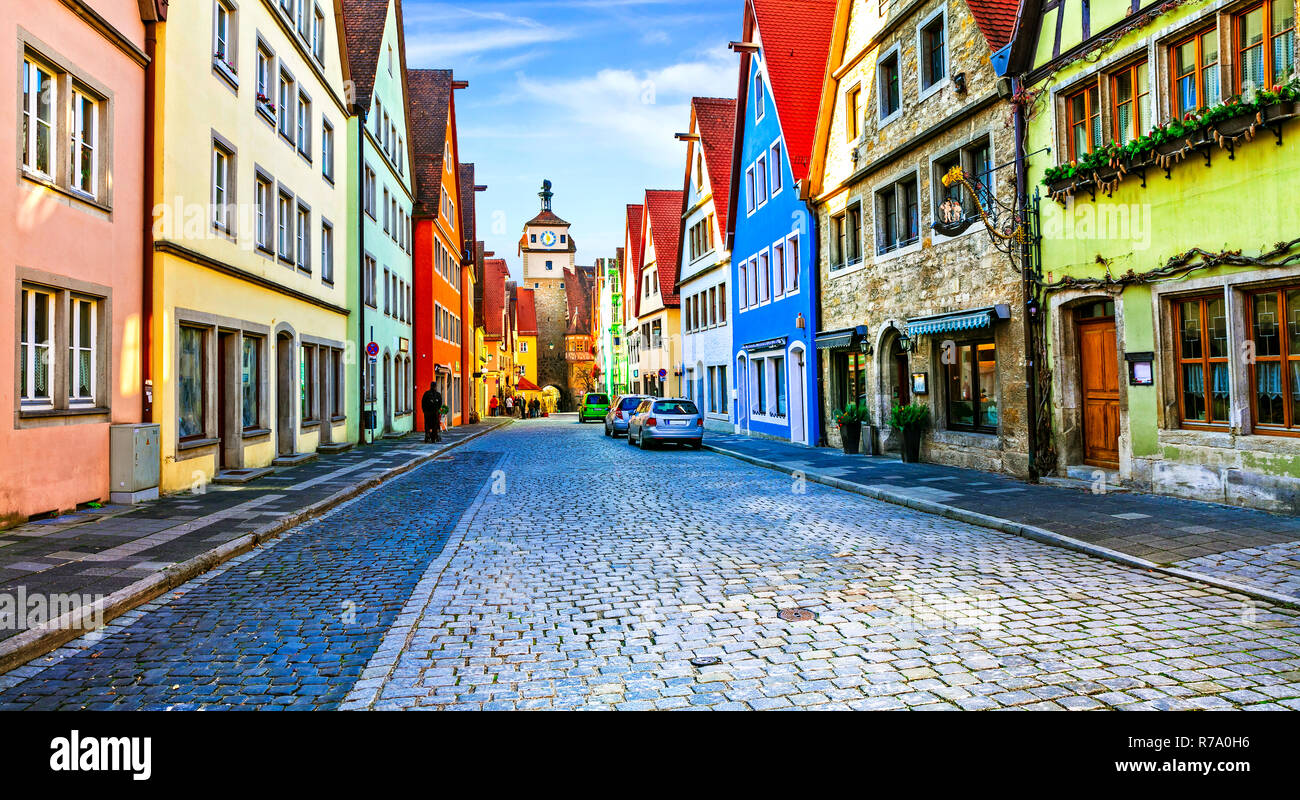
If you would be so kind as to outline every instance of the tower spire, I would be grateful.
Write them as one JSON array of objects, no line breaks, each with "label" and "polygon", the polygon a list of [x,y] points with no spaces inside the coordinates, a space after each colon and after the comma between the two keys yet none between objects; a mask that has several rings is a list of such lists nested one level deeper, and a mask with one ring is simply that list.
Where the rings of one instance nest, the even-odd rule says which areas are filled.
[{"label": "tower spire", "polygon": [[538,195],[541,200],[541,211],[545,212],[551,210],[552,200],[553,195],[552,188],[552,184],[549,179],[545,179],[542,185],[542,189]]}]

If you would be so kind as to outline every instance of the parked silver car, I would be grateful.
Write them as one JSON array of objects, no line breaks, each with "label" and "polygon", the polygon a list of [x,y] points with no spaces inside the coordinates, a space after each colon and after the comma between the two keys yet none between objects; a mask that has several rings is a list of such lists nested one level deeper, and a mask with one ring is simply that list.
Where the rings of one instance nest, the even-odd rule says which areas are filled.
[{"label": "parked silver car", "polygon": [[702,448],[703,430],[703,418],[693,401],[681,398],[642,399],[628,424],[627,435],[629,444],[639,445],[643,449],[649,449],[659,442],[671,442],[690,445],[696,449]]},{"label": "parked silver car", "polygon": [[611,403],[605,418],[604,430],[606,436],[616,437],[621,434],[627,434],[629,421],[642,401],[655,398],[648,395],[623,395],[616,398],[615,402]]}]

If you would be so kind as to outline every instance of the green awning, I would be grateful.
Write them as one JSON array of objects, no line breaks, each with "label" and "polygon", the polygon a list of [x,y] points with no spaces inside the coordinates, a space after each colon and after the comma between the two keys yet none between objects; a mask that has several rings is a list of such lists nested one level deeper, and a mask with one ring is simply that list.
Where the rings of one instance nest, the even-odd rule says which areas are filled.
[{"label": "green awning", "polygon": [[815,346],[817,350],[837,350],[851,348],[867,337],[867,326],[858,326],[853,328],[817,333],[815,339]]},{"label": "green awning", "polygon": [[908,336],[914,336],[988,328],[994,320],[1010,318],[1009,305],[997,305],[977,309],[930,316],[909,320],[906,325]]}]

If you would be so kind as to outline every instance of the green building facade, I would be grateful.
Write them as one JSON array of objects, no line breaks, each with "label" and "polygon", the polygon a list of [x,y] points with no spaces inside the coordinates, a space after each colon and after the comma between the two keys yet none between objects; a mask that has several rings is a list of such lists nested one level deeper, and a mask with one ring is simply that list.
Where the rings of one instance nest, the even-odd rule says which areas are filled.
[{"label": "green building facade", "polygon": [[1116,480],[1144,491],[1292,513],[1300,512],[1300,214],[1293,199],[1300,184],[1300,82],[1296,74],[1295,0],[1151,2],[1147,0],[1025,0],[1013,44],[997,55],[1016,84],[1003,87],[1023,114],[1026,187],[1040,193],[1043,331],[1051,374],[1050,413],[1057,474],[1092,478],[1099,487]]}]

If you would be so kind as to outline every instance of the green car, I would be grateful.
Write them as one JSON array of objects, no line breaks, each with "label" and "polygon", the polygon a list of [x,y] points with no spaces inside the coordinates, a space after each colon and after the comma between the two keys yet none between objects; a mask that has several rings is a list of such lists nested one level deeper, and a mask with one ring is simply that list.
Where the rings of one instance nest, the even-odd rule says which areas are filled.
[{"label": "green car", "polygon": [[603,421],[609,409],[610,400],[608,395],[604,393],[585,393],[582,397],[579,412],[579,423],[585,423],[590,420]]}]

